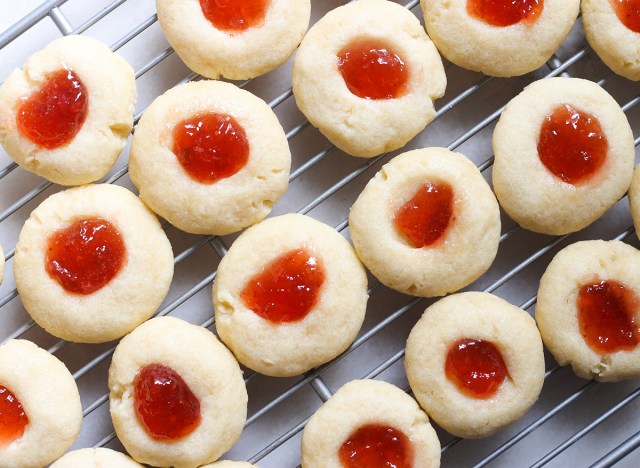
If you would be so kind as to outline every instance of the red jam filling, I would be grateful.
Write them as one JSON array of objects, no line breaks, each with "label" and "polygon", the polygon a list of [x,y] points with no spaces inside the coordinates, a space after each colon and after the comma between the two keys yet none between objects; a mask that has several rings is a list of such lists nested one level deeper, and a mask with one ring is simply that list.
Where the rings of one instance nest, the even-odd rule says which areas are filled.
[{"label": "red jam filling", "polygon": [[603,354],[621,351],[631,351],[637,346],[640,336],[640,331],[635,321],[634,315],[640,305],[640,301],[633,291],[617,281],[608,280],[592,284],[583,285],[579,290],[577,299],[578,319],[581,333],[587,343],[595,352]]},{"label": "red jam filling", "polygon": [[537,21],[544,8],[544,0],[467,0],[467,11],[469,15],[486,23],[493,26],[504,27],[513,25],[520,22],[530,26]]},{"label": "red jam filling", "polygon": [[0,447],[5,446],[9,444],[23,435],[26,425],[30,422],[20,402],[10,390],[5,387],[0,385]]},{"label": "red jam filling", "polygon": [[258,27],[263,24],[267,8],[270,4],[270,0],[200,0],[200,5],[204,15],[209,22],[217,29],[231,33],[236,33],[241,32],[253,27]]},{"label": "red jam filling", "polygon": [[71,225],[52,234],[47,241],[47,249],[45,259],[45,268],[50,277],[58,282],[67,292],[85,295],[95,292],[111,281],[118,274],[125,262],[126,256],[126,249],[125,244],[119,232],[109,221],[99,218],[90,218],[75,221]]},{"label": "red jam filling", "polygon": [[567,104],[558,107],[544,121],[541,127],[537,148],[539,157],[544,166],[556,177],[569,184],[576,185],[586,181],[591,177],[601,168],[605,161],[608,149],[608,142],[596,117],[575,108]]},{"label": "red jam filling", "polygon": [[619,19],[627,28],[636,33],[640,33],[640,0],[609,0],[616,13],[616,14]]},{"label": "red jam filling", "polygon": [[457,341],[450,347],[446,357],[445,372],[447,378],[456,384],[460,391],[469,396],[478,399],[488,399],[495,394],[508,374],[507,369],[501,354],[492,342],[476,339],[462,339]]},{"label": "red jam filling", "polygon": [[360,427],[348,437],[339,450],[339,458],[343,468],[413,468],[413,448],[409,439],[403,432],[389,426],[378,424],[368,424]]},{"label": "red jam filling", "polygon": [[288,252],[272,261],[259,273],[248,282],[241,293],[241,297],[245,306],[264,319],[276,324],[300,321],[314,308],[318,301],[321,288],[325,280],[325,271],[319,259],[304,249],[299,249]]},{"label": "red jam filling", "polygon": [[243,127],[232,116],[213,113],[204,113],[181,121],[173,128],[173,151],[182,167],[192,179],[205,184],[212,184],[221,179],[230,177],[236,173],[245,166],[249,158],[250,147]]},{"label": "red jam filling", "polygon": [[145,366],[137,375],[134,380],[134,405],[136,416],[149,435],[157,440],[176,440],[193,432],[199,425],[201,421],[200,403],[187,384],[177,372],[168,366],[156,363]]},{"label": "red jam filling", "polygon": [[393,221],[396,228],[409,242],[415,248],[419,248],[431,246],[443,238],[453,218],[453,208],[454,200],[453,191],[450,185],[446,183],[425,183],[413,197],[399,208]]},{"label": "red jam filling", "polygon": [[34,143],[46,149],[54,149],[68,144],[80,130],[88,115],[88,96],[86,88],[78,77],[72,70],[63,69],[50,75],[42,87],[27,98],[18,108],[16,119],[17,127],[20,133]]},{"label": "red jam filling", "polygon": [[351,42],[338,53],[338,68],[347,86],[351,93],[361,98],[376,100],[398,98],[404,96],[409,90],[409,70],[402,58],[383,42],[375,39],[362,39]]}]

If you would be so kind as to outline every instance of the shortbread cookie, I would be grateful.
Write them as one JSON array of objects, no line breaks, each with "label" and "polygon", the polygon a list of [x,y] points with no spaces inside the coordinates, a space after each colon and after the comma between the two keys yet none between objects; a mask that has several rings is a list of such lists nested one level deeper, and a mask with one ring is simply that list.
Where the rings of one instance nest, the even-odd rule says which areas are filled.
[{"label": "shortbread cookie", "polygon": [[352,156],[371,157],[402,147],[429,124],[435,116],[433,100],[443,96],[446,85],[446,77],[440,56],[417,19],[410,11],[400,5],[384,0],[358,0],[337,8],[330,12],[308,31],[294,60],[293,89],[297,104],[313,126],[317,127],[334,145]]},{"label": "shortbread cookie", "polygon": [[358,256],[374,275],[384,284],[403,293],[419,296],[439,296],[458,290],[474,281],[488,269],[496,256],[500,234],[500,216],[498,204],[490,188],[475,165],[461,154],[451,152],[443,148],[426,148],[401,154],[385,165],[367,185],[352,207],[349,219],[350,233]]},{"label": "shortbread cookie", "polygon": [[434,42],[443,56],[460,67],[494,76],[505,77],[522,75],[535,70],[545,64],[567,36],[579,13],[580,0],[525,0],[516,2],[508,0],[421,0],[427,32]]},{"label": "shortbread cookie", "polygon": [[545,369],[542,341],[534,320],[525,312],[500,298],[487,293],[467,292],[449,296],[430,306],[412,330],[407,342],[405,364],[408,379],[415,396],[422,407],[440,426],[454,435],[467,438],[476,438],[488,436],[519,419],[536,401],[543,385]]},{"label": "shortbread cookie", "polygon": [[78,185],[96,181],[108,173],[125,145],[132,128],[136,94],[135,75],[128,63],[99,41],[85,36],[71,35],[56,40],[30,57],[22,70],[14,70],[0,87],[0,142],[8,154],[23,168],[61,185]]},{"label": "shortbread cookie", "polygon": [[143,468],[143,466],[124,454],[107,448],[86,448],[69,452],[52,464],[50,468]]},{"label": "shortbread cookie", "polygon": [[382,381],[370,380],[355,380],[344,385],[316,411],[305,427],[302,439],[302,467],[307,468],[340,468],[344,466],[408,466],[437,468],[440,463],[440,443],[427,415],[419,407],[415,400],[393,385]]},{"label": "shortbread cookie", "polygon": [[287,189],[291,157],[286,136],[276,116],[267,104],[257,97],[228,83],[212,81],[200,81],[185,84],[172,89],[155,100],[141,118],[133,138],[129,168],[131,179],[140,191],[140,196],[154,211],[180,229],[192,233],[226,235],[262,220]]},{"label": "shortbread cookie", "polygon": [[640,315],[640,251],[620,241],[605,241],[597,240],[578,242],[563,249],[553,259],[541,279],[536,310],[536,319],[544,342],[560,365],[570,364],[576,374],[584,378],[606,381],[640,377],[640,330],[637,325]]},{"label": "shortbread cookie", "polygon": [[158,19],[165,36],[180,57],[190,69],[208,78],[249,79],[268,72],[285,63],[299,44],[308,27],[310,16],[310,0],[237,0],[221,2],[214,0],[156,0]]},{"label": "shortbread cookie", "polygon": [[582,0],[581,4],[583,29],[588,42],[605,64],[616,73],[634,81],[640,80],[640,16],[638,12],[638,3],[633,1],[599,0]]},{"label": "shortbread cookie", "polygon": [[595,83],[577,78],[552,78],[535,82],[508,103],[496,127],[493,137],[494,160],[493,181],[496,196],[507,214],[526,229],[546,234],[560,235],[583,229],[601,216],[625,194],[631,182],[635,150],[633,134],[625,114],[617,103],[608,93]]},{"label": "shortbread cookie", "polygon": [[363,322],[367,300],[367,280],[365,271],[348,241],[332,228],[309,217],[296,214],[289,214],[266,220],[244,232],[233,244],[219,265],[213,288],[216,328],[221,338],[242,364],[263,374],[273,376],[290,376],[299,374],[328,361],[342,353],[354,340]]},{"label": "shortbread cookie", "polygon": [[172,280],[174,263],[171,246],[156,217],[133,193],[119,186],[103,184],[85,186],[67,190],[50,196],[34,210],[22,229],[16,248],[14,267],[16,286],[25,308],[36,322],[50,333],[65,340],[92,343],[109,341],[123,336],[152,315],[164,300]]},{"label": "shortbread cookie", "polygon": [[640,164],[634,170],[631,184],[629,188],[628,195],[628,199],[630,207],[630,210],[634,225],[636,229],[636,235],[640,230]]},{"label": "shortbread cookie", "polygon": [[155,466],[194,467],[215,461],[238,440],[246,419],[247,405],[247,392],[239,365],[230,352],[206,329],[172,317],[159,317],[146,322],[124,338],[116,348],[109,371],[110,409],[113,423],[117,436],[129,453],[138,461]]},{"label": "shortbread cookie", "polygon": [[78,436],[82,420],[82,409],[79,393],[74,379],[64,364],[48,352],[25,340],[10,340],[0,347],[0,413],[2,417],[2,430],[0,434],[0,467],[29,468],[46,466],[60,456],[71,446]]}]

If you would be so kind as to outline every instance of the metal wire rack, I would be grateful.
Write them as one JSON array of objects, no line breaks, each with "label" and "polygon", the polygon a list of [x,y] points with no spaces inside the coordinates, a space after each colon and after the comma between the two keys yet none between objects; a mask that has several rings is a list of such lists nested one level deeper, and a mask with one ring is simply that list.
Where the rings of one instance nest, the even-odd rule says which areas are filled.
[{"label": "metal wire rack", "polygon": [[[548,357],[545,385],[539,401],[523,419],[490,438],[476,441],[458,439],[437,428],[442,444],[442,466],[640,466],[640,380],[609,384],[583,381]],[[299,446],[301,432],[310,415],[343,384],[355,378],[381,378],[410,391],[402,367],[404,343],[412,326],[432,300],[405,296],[385,288],[370,277],[370,299],[364,327],[351,347],[335,360],[296,378],[274,379],[245,370],[249,399],[249,415],[242,438],[224,458],[249,460],[265,468],[297,467],[300,461]],[[13,67],[20,67],[27,56],[61,34],[87,34],[102,40],[129,60],[135,69],[139,96],[135,122],[155,97],[176,84],[200,78],[181,63],[165,40],[158,26],[153,0],[25,0],[5,11],[0,23],[0,79],[4,79]],[[448,87],[446,96],[437,103],[436,120],[404,149],[429,146],[445,146],[470,156],[490,181],[492,164],[491,133],[504,105],[531,81],[561,75],[588,78],[606,88],[622,105],[634,129],[636,149],[639,143],[640,113],[638,86],[612,74],[586,45],[579,20],[569,37],[546,66],[527,76],[505,80],[486,77],[447,64]],[[103,446],[124,450],[115,436],[108,413],[106,374],[115,343],[83,345],[57,340],[36,326],[20,304],[12,274],[12,260],[18,233],[29,214],[45,197],[62,189],[18,168],[0,149],[0,242],[5,248],[7,266],[4,284],[0,288],[0,339],[28,338],[66,362],[78,384],[82,399],[84,420],[80,436],[73,448]],[[373,173],[399,151],[369,160],[348,157],[327,142],[298,112],[291,91],[291,62],[268,75],[236,84],[264,98],[280,118],[292,149],[293,161],[289,190],[272,213],[301,212],[330,224],[348,237],[348,209]],[[498,256],[490,271],[468,288],[495,293],[531,312],[535,303],[539,277],[555,252],[570,243],[587,238],[619,239],[638,246],[625,198],[596,223],[580,233],[554,238],[524,231],[504,215]],[[176,270],[173,285],[157,315],[172,314],[214,330],[210,290],[217,266],[235,237],[188,236],[165,223],[164,227],[174,247]],[[127,148],[111,173],[103,181],[134,189],[127,175]],[[312,22],[347,0],[314,0]],[[397,0],[421,18],[418,0]]]}]

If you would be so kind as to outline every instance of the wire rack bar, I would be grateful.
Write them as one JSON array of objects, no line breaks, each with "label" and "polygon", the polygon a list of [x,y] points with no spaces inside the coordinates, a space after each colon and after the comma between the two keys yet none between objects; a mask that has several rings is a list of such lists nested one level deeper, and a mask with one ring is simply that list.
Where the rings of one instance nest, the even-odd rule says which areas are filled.
[{"label": "wire rack bar", "polygon": [[50,14],[51,10],[64,4],[68,0],[47,0],[42,4],[27,15],[18,21],[0,34],[0,48],[4,47],[27,30],[46,17]]}]

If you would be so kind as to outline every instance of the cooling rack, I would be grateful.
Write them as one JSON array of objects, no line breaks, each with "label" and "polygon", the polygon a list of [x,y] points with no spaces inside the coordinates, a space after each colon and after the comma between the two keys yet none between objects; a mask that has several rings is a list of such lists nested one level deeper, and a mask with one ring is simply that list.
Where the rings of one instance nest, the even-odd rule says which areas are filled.
[{"label": "cooling rack", "polygon": [[[640,466],[640,379],[606,385],[578,378],[568,368],[560,368],[547,354],[545,384],[539,400],[523,419],[488,439],[464,441],[436,428],[442,444],[442,466],[558,466]],[[339,358],[302,376],[280,379],[266,377],[244,369],[249,395],[248,422],[240,440],[224,458],[256,462],[263,468],[299,467],[301,433],[307,420],[343,383],[358,378],[381,378],[409,391],[403,368],[404,344],[409,331],[432,300],[405,296],[388,289],[370,276],[370,297],[365,324],[353,345]],[[184,66],[163,37],[158,25],[153,0],[26,0],[4,3],[0,27],[0,81],[29,55],[62,34],[86,34],[101,40],[123,55],[136,70],[138,97],[135,121],[155,97],[177,84],[200,78]],[[579,19],[568,39],[544,67],[523,77],[507,79],[488,78],[445,63],[449,83],[446,96],[438,101],[436,120],[402,150],[439,145],[464,153],[479,166],[487,180],[491,180],[492,156],[491,133],[503,106],[533,80],[561,75],[586,78],[598,83],[617,99],[631,122],[638,151],[640,122],[639,85],[613,75],[586,45]],[[19,168],[0,149],[0,238],[7,260],[5,280],[0,289],[0,339],[25,338],[52,352],[69,367],[80,388],[84,418],[81,433],[73,448],[101,446],[124,450],[115,436],[109,416],[107,394],[107,371],[115,343],[86,345],[63,342],[47,334],[30,320],[17,295],[12,273],[13,254],[18,234],[28,215],[44,198],[63,189]],[[306,121],[295,105],[291,90],[291,61],[264,77],[235,83],[265,99],[276,113],[287,133],[293,156],[289,190],[272,213],[302,212],[333,226],[348,238],[348,210],[363,187],[379,168],[399,151],[368,160],[349,157],[336,149]],[[521,229],[503,214],[499,253],[493,267],[467,290],[490,291],[533,313],[539,278],[553,255],[566,245],[582,239],[619,239],[639,247],[625,197],[597,222],[580,233],[559,237],[542,236]],[[219,262],[236,236],[212,237],[185,234],[164,223],[175,254],[175,275],[172,287],[158,314],[176,316],[214,330],[210,289]],[[127,175],[128,145],[111,173],[103,181],[135,190]],[[347,0],[312,0],[312,22]],[[421,19],[419,1],[397,0]]]}]

